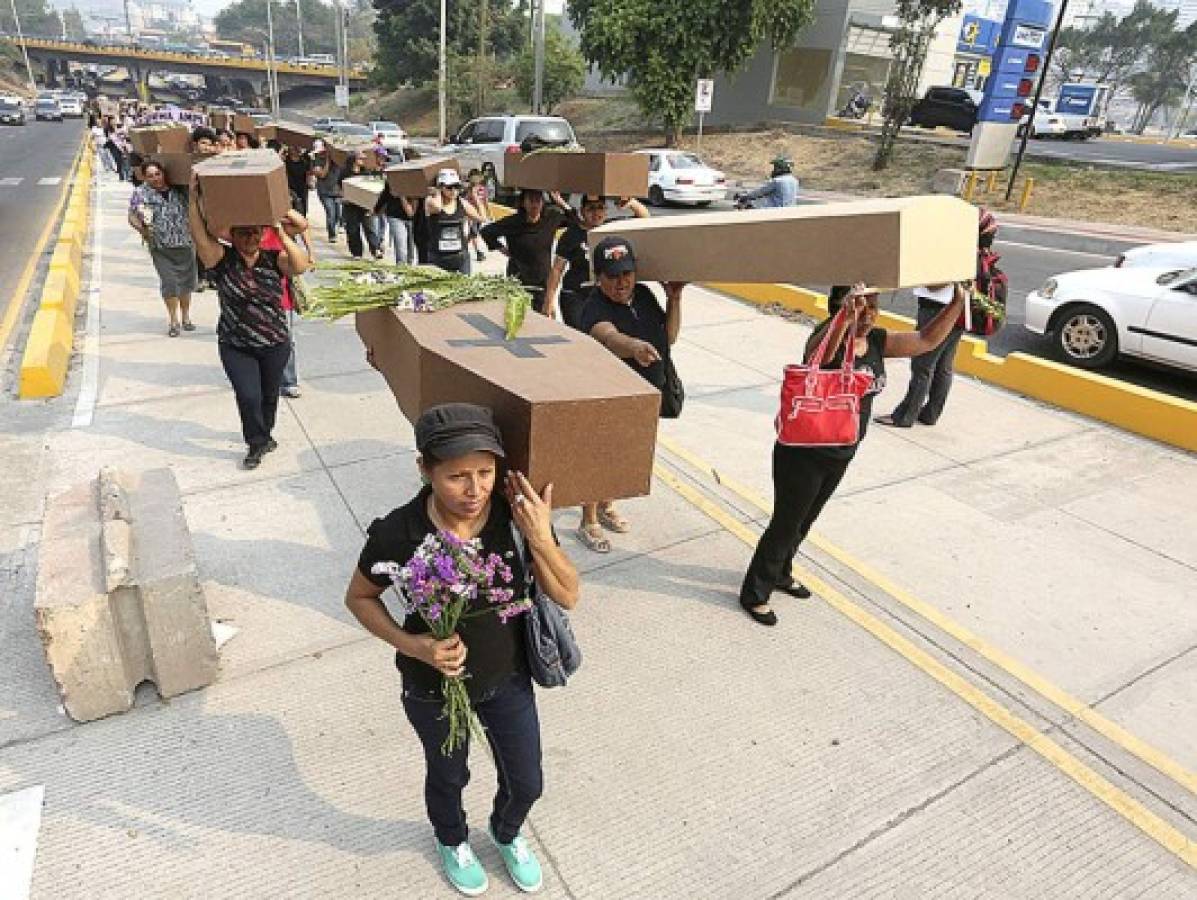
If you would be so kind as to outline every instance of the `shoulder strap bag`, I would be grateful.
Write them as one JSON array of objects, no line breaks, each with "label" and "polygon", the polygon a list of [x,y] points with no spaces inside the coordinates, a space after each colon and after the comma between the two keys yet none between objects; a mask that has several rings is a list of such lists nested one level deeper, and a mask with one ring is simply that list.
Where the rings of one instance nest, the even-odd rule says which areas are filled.
[{"label": "shoulder strap bag", "polygon": [[513,522],[511,528],[514,545],[521,554],[524,565],[526,594],[532,601],[532,608],[524,615],[527,656],[530,675],[539,686],[546,688],[565,686],[569,677],[577,671],[582,661],[582,654],[572,631],[567,614],[555,601],[540,590],[533,576],[531,554],[526,542]]}]

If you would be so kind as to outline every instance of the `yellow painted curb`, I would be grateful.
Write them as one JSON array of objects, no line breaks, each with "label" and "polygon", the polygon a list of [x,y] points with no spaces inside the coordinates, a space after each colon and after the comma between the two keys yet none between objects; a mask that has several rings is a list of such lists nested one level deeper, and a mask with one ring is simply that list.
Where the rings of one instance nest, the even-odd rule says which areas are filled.
[{"label": "yellow painted curb", "polygon": [[35,315],[30,331],[20,369],[19,395],[21,399],[39,399],[57,396],[62,393],[73,343],[73,331],[72,322],[61,309],[41,308]]},{"label": "yellow painted curb", "polygon": [[72,269],[81,275],[83,268],[83,246],[77,229],[73,226],[69,231],[65,230],[61,231],[51,262],[52,266],[55,259],[69,259]]},{"label": "yellow painted curb", "polygon": [[69,245],[58,244],[51,257],[48,270],[48,275],[59,272],[69,281],[76,292],[80,290],[82,283],[82,274],[81,261],[77,264],[70,251]]},{"label": "yellow painted curb", "polygon": [[[990,354],[985,340],[967,336],[961,342],[955,358],[956,370],[993,384],[1185,450],[1197,451],[1197,403],[1052,361],[1017,352],[1002,358]],[[776,304],[811,315],[826,314],[826,297],[815,292],[787,285],[717,283],[707,287],[758,305]],[[914,322],[908,317],[882,312],[878,318],[879,326],[893,330],[913,330]]]},{"label": "yellow painted curb", "polygon": [[73,321],[76,309],[79,293],[73,286],[71,281],[60,271],[53,271],[48,275],[40,297],[39,309],[54,309],[62,311],[69,321]]}]

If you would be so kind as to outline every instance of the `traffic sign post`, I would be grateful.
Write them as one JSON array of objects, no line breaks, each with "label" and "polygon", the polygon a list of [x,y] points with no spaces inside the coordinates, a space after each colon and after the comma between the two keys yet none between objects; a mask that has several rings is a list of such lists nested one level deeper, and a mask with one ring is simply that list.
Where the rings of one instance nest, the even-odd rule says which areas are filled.
[{"label": "traffic sign post", "polygon": [[349,90],[347,85],[341,84],[337,84],[334,89],[336,107],[344,108],[349,108]]},{"label": "traffic sign post", "polygon": [[699,117],[697,137],[697,152],[701,154],[701,147],[705,114],[711,111],[713,103],[714,81],[710,79],[699,79],[697,83],[695,109]]}]

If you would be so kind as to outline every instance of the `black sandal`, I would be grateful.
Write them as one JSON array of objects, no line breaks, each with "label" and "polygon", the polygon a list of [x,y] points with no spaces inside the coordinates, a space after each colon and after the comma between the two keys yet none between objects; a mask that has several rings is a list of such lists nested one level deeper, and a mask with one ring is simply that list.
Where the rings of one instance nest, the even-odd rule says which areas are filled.
[{"label": "black sandal", "polygon": [[753,620],[759,624],[767,626],[772,626],[776,625],[778,620],[774,611],[770,610],[762,611],[762,608],[768,604],[760,604],[752,607],[744,606],[742,607],[745,611]]},{"label": "black sandal", "polygon": [[807,599],[812,596],[811,592],[806,586],[801,583],[791,579],[788,583],[777,585],[777,589],[798,599]]}]

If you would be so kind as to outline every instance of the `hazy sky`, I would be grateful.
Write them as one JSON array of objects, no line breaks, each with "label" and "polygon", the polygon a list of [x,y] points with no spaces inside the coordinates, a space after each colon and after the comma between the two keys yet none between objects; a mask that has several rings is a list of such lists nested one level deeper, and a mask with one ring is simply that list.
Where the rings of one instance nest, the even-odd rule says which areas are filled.
[{"label": "hazy sky", "polygon": [[[230,5],[230,0],[192,0],[192,4],[199,13],[207,17],[213,17],[224,7]],[[564,0],[546,0],[545,10],[550,13],[560,13],[564,4]]]}]

